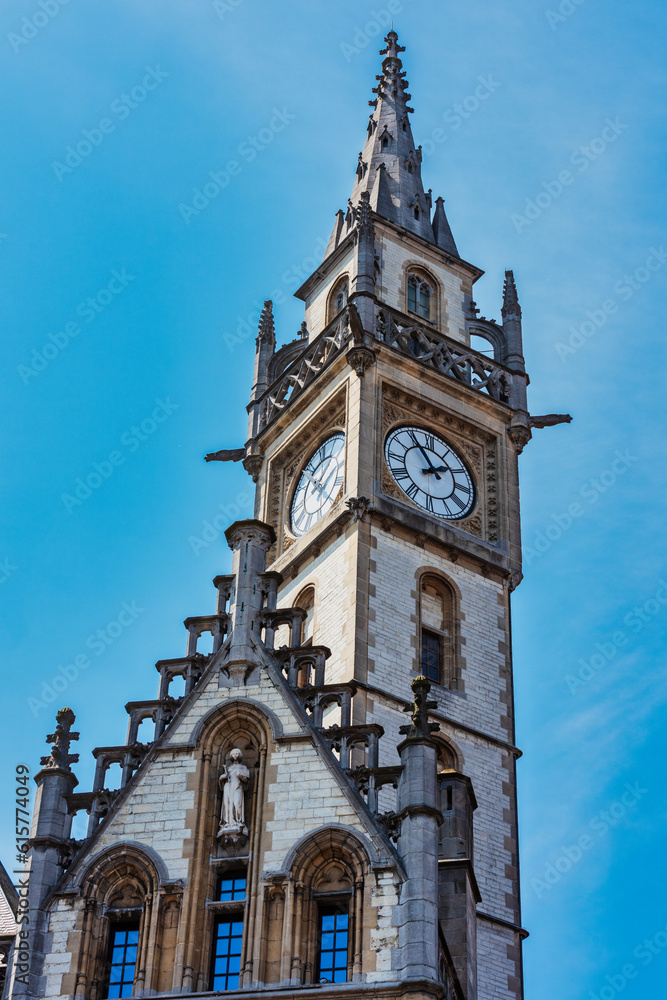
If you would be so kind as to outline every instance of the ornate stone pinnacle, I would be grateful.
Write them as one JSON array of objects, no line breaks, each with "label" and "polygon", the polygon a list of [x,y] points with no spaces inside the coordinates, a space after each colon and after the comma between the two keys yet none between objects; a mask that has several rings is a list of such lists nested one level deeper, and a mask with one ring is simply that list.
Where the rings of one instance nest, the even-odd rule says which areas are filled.
[{"label": "ornate stone pinnacle", "polygon": [[70,742],[79,740],[80,733],[71,731],[71,727],[75,720],[75,715],[70,707],[63,707],[56,715],[57,724],[55,732],[46,736],[46,741],[53,744],[51,754],[40,759],[41,766],[48,768],[56,768],[71,772],[70,764],[79,762],[79,754],[69,754]]},{"label": "ornate stone pinnacle", "polygon": [[263,309],[260,317],[258,331],[258,336],[256,340],[256,347],[261,343],[267,343],[275,346],[275,334],[274,319],[272,309],[272,300],[265,300]]},{"label": "ornate stone pinnacle", "polygon": [[403,710],[411,713],[411,724],[400,727],[398,731],[409,739],[430,739],[431,733],[440,729],[439,723],[428,723],[428,711],[437,707],[437,702],[427,699],[431,687],[430,683],[424,675],[419,675],[413,681],[411,686],[415,697],[413,706]]},{"label": "ornate stone pinnacle", "polygon": [[518,296],[514,276],[512,270],[506,270],[503,291],[503,298],[502,315],[504,320],[507,315],[515,315],[521,318],[521,308],[518,301]]}]

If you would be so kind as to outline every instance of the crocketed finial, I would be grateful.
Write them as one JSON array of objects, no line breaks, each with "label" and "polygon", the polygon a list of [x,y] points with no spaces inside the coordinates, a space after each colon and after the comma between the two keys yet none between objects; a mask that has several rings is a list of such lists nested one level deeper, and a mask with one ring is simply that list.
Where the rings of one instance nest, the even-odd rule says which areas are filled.
[{"label": "crocketed finial", "polygon": [[273,313],[272,308],[272,300],[265,300],[263,309],[260,316],[257,341],[256,342],[258,347],[260,343],[266,343],[271,345],[275,345],[275,330]]},{"label": "crocketed finial", "polygon": [[510,314],[521,316],[521,309],[519,304],[516,286],[514,276],[512,270],[506,270],[503,291],[503,300],[502,313],[503,317]]},{"label": "crocketed finial", "polygon": [[55,732],[46,737],[47,743],[52,743],[53,747],[50,755],[41,758],[40,762],[43,767],[71,771],[70,764],[79,762],[79,754],[69,754],[70,743],[79,739],[80,733],[71,731],[71,727],[75,720],[75,715],[70,707],[63,707],[56,715],[57,724]]},{"label": "crocketed finial", "polygon": [[430,683],[424,675],[419,675],[413,681],[411,686],[414,694],[414,705],[403,710],[411,713],[411,724],[400,727],[398,731],[409,739],[419,739],[430,738],[431,733],[440,729],[438,723],[428,723],[428,710],[437,708],[437,702],[427,699],[431,687]]}]

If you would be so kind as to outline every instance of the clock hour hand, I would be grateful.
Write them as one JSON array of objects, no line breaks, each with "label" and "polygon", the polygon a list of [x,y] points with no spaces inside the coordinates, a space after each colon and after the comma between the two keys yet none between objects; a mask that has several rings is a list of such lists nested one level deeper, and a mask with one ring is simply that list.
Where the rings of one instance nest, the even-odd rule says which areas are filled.
[{"label": "clock hour hand", "polygon": [[430,459],[424,448],[419,445],[417,445],[427,463],[428,467],[427,469],[422,470],[423,474],[434,473],[436,480],[440,480],[440,476],[438,474],[439,470],[435,468],[432,464]]},{"label": "clock hour hand", "polygon": [[432,465],[429,469],[423,469],[423,473],[433,472],[437,473],[440,472],[446,472],[450,471],[448,467],[443,465],[443,466],[435,467],[435,469]]},{"label": "clock hour hand", "polygon": [[311,474],[304,470],[303,476],[310,482],[312,486],[320,491],[320,494],[323,490],[323,488],[319,481],[314,478]]}]

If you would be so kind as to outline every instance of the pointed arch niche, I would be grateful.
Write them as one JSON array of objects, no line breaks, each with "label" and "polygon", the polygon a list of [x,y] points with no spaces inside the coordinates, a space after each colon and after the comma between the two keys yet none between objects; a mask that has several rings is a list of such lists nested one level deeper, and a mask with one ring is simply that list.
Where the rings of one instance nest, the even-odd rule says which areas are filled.
[{"label": "pointed arch niche", "polygon": [[[209,990],[213,987],[214,952],[219,946],[225,927],[234,924],[234,935],[239,935],[238,923],[243,925],[241,941],[233,945],[236,955],[240,949],[239,988],[258,978],[255,971],[260,943],[253,930],[256,924],[259,883],[260,838],[265,795],[267,751],[273,742],[273,728],[276,723],[257,703],[234,700],[215,709],[203,720],[193,735],[197,742],[200,758],[196,778],[195,804],[189,818],[193,835],[188,900],[181,937],[183,942],[183,983],[174,983],[175,987],[197,992]],[[241,762],[248,769],[249,777],[243,789],[246,835],[238,833],[220,835],[222,802],[221,773],[232,761],[231,753],[236,749],[241,750]]]},{"label": "pointed arch niche", "polygon": [[329,294],[327,305],[327,325],[333,321],[346,307],[349,295],[350,282],[348,274],[343,274],[337,278]]},{"label": "pointed arch niche", "polygon": [[340,947],[335,961],[336,981],[358,981],[362,978],[364,953],[368,953],[370,943],[364,940],[364,909],[371,906],[368,884],[369,856],[360,838],[349,828],[333,826],[322,828],[305,837],[292,851],[283,869],[265,889],[265,917],[262,935],[264,946],[262,957],[263,981],[267,983],[289,983],[295,986],[332,981],[334,966],[326,946],[327,921],[336,921],[336,928],[347,937],[342,951]]},{"label": "pointed arch niche", "polygon": [[[110,986],[110,979],[133,983],[132,995],[142,995],[142,991],[159,992],[171,990],[176,946],[176,933],[181,909],[183,885],[179,882],[170,882],[161,863],[137,844],[119,844],[94,859],[80,880],[83,909],[80,946],[77,950],[74,993],[77,998],[95,998],[121,995]],[[123,948],[117,947],[122,938]]]}]

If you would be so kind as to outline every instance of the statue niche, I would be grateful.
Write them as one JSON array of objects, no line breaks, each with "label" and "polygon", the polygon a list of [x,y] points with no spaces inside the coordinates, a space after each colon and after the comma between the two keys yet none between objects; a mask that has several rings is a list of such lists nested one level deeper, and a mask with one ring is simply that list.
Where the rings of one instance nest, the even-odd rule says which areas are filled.
[{"label": "statue niche", "polygon": [[235,748],[230,753],[230,763],[223,766],[219,779],[219,784],[223,791],[220,824],[217,837],[222,843],[227,842],[235,843],[248,836],[248,831],[245,820],[245,791],[250,779],[250,771],[243,761],[241,749]]}]

